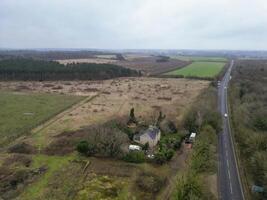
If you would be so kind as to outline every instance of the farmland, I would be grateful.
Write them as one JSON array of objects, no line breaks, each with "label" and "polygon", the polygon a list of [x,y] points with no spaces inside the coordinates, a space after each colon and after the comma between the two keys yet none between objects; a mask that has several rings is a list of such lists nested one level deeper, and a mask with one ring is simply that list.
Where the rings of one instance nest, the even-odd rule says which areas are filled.
[{"label": "farmland", "polygon": [[1,135],[0,143],[1,145],[6,143],[11,140],[28,133],[32,128],[45,121],[51,117],[69,107],[80,100],[81,100],[81,97],[75,96],[56,95],[40,94],[32,94],[16,92],[1,92],[0,105],[0,116],[1,120],[0,129],[0,137]]},{"label": "farmland", "polygon": [[126,54],[125,55],[121,55],[123,56],[124,60],[119,60],[114,57],[115,56],[108,55],[104,55],[100,56],[98,55],[92,58],[78,59],[67,59],[55,60],[60,63],[65,65],[73,63],[89,63],[108,64],[112,64],[124,67],[135,70],[142,71],[144,75],[155,75],[186,66],[186,65],[191,63],[191,61],[189,60],[182,60],[170,58],[163,61],[162,63],[161,58],[162,57],[156,56],[144,55]]},{"label": "farmland", "polygon": [[186,77],[201,77],[205,78],[207,77],[209,78],[218,75],[223,68],[225,64],[226,63],[220,62],[200,62],[196,61],[198,62],[193,62],[193,63],[181,69],[178,69],[164,74],[167,75],[180,75]]},{"label": "farmland", "polygon": [[186,61],[193,61],[208,62],[227,62],[227,58],[221,57],[208,57],[202,56],[204,57],[196,56],[172,56],[172,58]]}]

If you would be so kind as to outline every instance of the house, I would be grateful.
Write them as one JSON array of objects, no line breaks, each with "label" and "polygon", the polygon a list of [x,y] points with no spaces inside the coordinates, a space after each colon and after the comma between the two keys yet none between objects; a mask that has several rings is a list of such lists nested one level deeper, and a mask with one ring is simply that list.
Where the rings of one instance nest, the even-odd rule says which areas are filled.
[{"label": "house", "polygon": [[134,136],[133,140],[138,143],[144,145],[147,143],[148,143],[150,148],[154,148],[152,147],[156,146],[160,139],[161,135],[160,129],[158,127],[154,126],[149,126],[149,128],[144,131],[143,131],[138,134],[134,135]]}]

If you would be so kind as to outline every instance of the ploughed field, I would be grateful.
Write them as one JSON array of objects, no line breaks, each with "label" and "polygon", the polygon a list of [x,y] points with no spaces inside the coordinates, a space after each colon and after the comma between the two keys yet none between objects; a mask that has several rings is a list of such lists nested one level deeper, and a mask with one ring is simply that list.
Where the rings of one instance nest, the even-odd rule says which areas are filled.
[{"label": "ploughed field", "polygon": [[193,77],[210,78],[214,77],[220,73],[220,72],[223,68],[225,64],[224,62],[203,62],[197,61],[190,64],[183,68],[174,70],[164,74],[165,75],[178,75],[186,77]]},{"label": "ploughed field", "polygon": [[[114,118],[119,119],[128,116],[131,108],[135,108],[135,114],[138,121],[154,121],[160,109],[170,119],[176,123],[178,127],[186,111],[197,98],[202,91],[207,88],[210,82],[201,80],[157,78],[118,78],[104,81],[72,81],[28,82],[0,82],[0,86],[7,92],[0,93],[7,95],[5,103],[1,108],[1,114],[10,112],[17,117],[6,116],[12,121],[8,122],[11,129],[14,124],[21,129],[28,128],[27,135],[21,134],[16,128],[13,133],[18,136],[23,135],[10,143],[10,148],[0,150],[0,197],[8,198],[31,199],[89,199],[133,199],[134,195],[138,199],[154,199],[156,194],[144,190],[139,184],[143,180],[156,180],[164,186],[166,183],[154,178],[155,174],[159,177],[168,177],[172,176],[185,167],[186,153],[186,148],[181,157],[178,152],[169,164],[158,166],[149,163],[137,164],[129,163],[116,159],[92,157],[81,157],[72,147],[70,142],[83,134],[89,137],[88,133],[79,131],[80,128],[98,124],[102,124]],[[52,118],[43,124],[29,131],[29,127],[33,127],[48,117]],[[54,115],[65,108],[78,101],[79,103],[55,116]],[[24,123],[20,116],[31,119]],[[159,186],[153,182],[152,191]],[[11,100],[18,98],[16,102]],[[41,112],[40,117],[35,119]]]}]

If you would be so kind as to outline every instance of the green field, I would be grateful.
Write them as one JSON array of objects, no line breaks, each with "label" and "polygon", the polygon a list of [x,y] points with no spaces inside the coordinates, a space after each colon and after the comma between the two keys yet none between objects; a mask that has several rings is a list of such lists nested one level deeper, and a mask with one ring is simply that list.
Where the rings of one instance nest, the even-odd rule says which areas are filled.
[{"label": "green field", "polygon": [[187,61],[200,61],[205,62],[203,61],[212,62],[227,62],[227,58],[221,57],[207,57],[201,56],[203,57],[197,56],[175,56],[171,58]]},{"label": "green field", "polygon": [[47,120],[56,114],[59,113],[70,106],[82,99],[82,97],[50,94],[28,94],[9,92],[0,92],[0,146],[5,144],[18,137],[28,133],[31,129],[35,127],[41,123]]},{"label": "green field", "polygon": [[164,74],[165,75],[181,75],[187,77],[206,77],[210,78],[216,76],[221,71],[225,64],[226,63],[220,62],[194,62],[189,65],[183,68],[172,71]]}]

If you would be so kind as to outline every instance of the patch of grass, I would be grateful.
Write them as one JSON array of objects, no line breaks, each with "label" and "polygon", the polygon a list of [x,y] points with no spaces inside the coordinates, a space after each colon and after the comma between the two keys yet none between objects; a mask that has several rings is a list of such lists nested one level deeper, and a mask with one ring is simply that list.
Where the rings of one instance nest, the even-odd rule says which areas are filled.
[{"label": "patch of grass", "polygon": [[1,95],[0,102],[0,119],[1,117],[0,126],[0,146],[1,146],[25,134],[29,133],[30,130],[40,124],[46,121],[53,116],[61,112],[72,105],[76,103],[84,97],[76,96],[71,96],[55,94],[37,94],[6,92],[1,91],[0,94]]},{"label": "patch of grass", "polygon": [[217,62],[227,62],[227,58],[221,57],[211,57],[201,56],[203,57],[199,56],[175,56],[172,58],[181,60],[186,61],[202,61]]},{"label": "patch of grass", "polygon": [[187,77],[199,77],[203,78],[207,77],[210,78],[215,76],[219,74],[219,73],[223,68],[225,64],[226,63],[220,62],[194,62],[189,65],[183,68],[172,71],[165,74],[166,75],[181,75]]},{"label": "patch of grass", "polygon": [[[127,184],[123,179],[123,178],[116,177],[104,176],[93,174],[88,175],[93,177],[89,180],[84,182],[83,185],[83,189],[78,192],[75,199],[77,200],[94,199],[125,199],[122,197],[129,196],[124,192],[126,191],[125,188]],[[122,191],[122,196],[121,194]]]},{"label": "patch of grass", "polygon": [[73,157],[69,156],[60,157],[58,156],[37,155],[36,155],[32,157],[33,159],[33,163],[32,168],[37,168],[42,166],[46,166],[48,168],[44,175],[36,182],[30,184],[22,194],[19,199],[42,199],[42,195],[47,187],[49,183],[49,180],[53,179],[53,175],[56,171],[60,170],[63,166],[67,164],[69,162],[68,161]]}]

